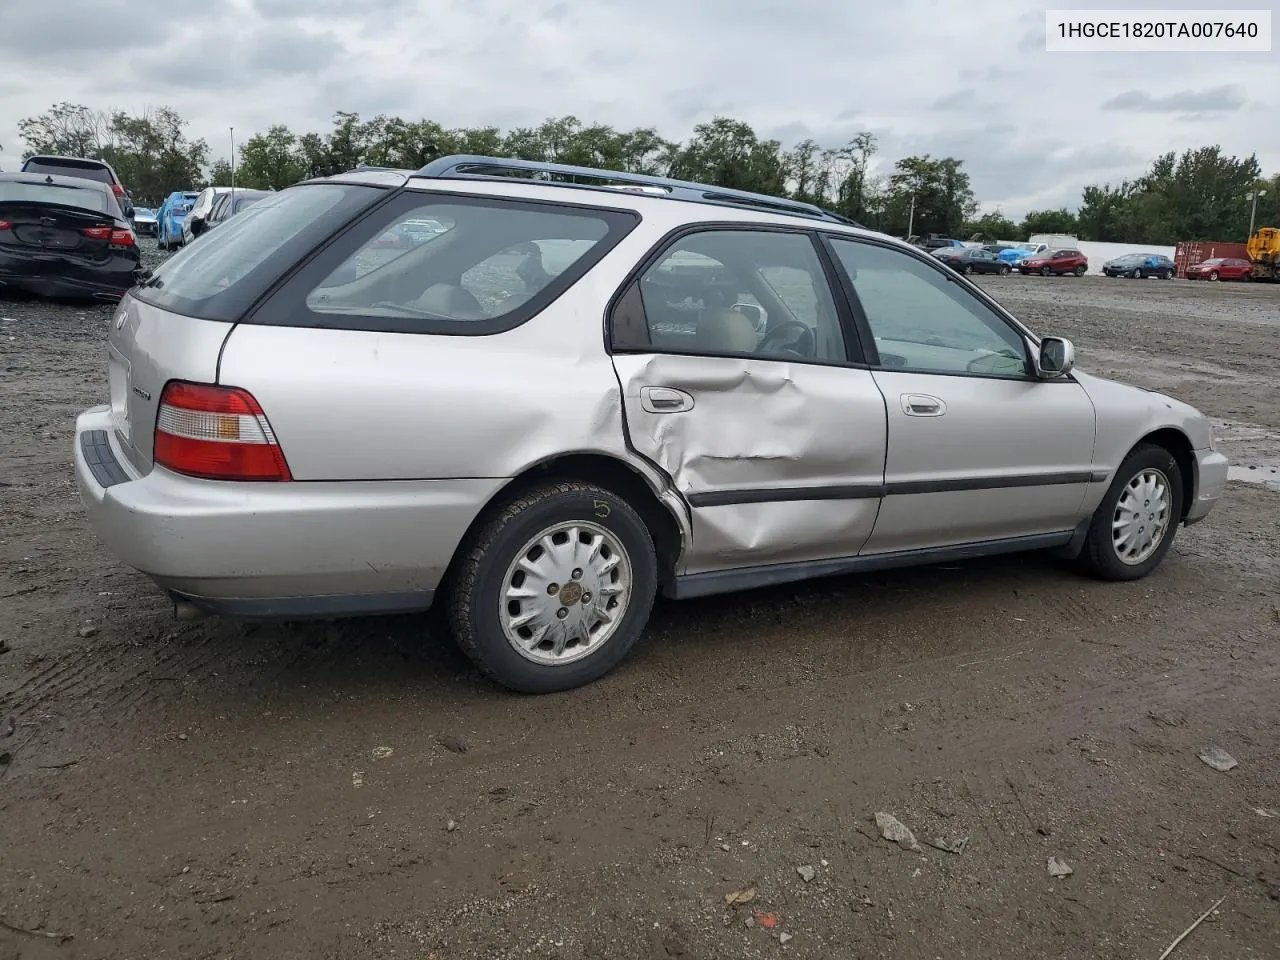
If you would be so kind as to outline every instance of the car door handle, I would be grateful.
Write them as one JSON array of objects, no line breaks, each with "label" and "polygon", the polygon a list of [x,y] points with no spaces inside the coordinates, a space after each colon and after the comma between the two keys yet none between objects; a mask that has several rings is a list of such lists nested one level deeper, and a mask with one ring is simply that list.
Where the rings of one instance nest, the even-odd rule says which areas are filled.
[{"label": "car door handle", "polygon": [[694,408],[694,398],[684,391],[673,388],[658,386],[646,386],[641,388],[640,392],[642,407],[646,412],[655,413],[663,413],[684,412]]},{"label": "car door handle", "polygon": [[929,395],[917,394],[903,394],[900,399],[903,412],[908,416],[921,417],[935,417],[944,415],[946,411],[946,404],[940,399]]}]

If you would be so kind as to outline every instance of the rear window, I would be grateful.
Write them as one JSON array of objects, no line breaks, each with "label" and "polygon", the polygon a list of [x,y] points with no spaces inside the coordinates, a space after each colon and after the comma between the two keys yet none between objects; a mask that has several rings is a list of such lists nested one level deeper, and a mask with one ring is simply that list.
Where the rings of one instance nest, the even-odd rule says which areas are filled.
[{"label": "rear window", "polygon": [[167,310],[204,319],[235,321],[276,281],[351,218],[387,195],[384,189],[362,185],[323,183],[298,185],[269,196],[167,260],[135,293],[138,298]]},{"label": "rear window", "polygon": [[288,306],[281,309],[270,303],[263,310],[270,323],[285,322],[323,327],[429,333],[486,334],[513,328],[541,311],[580,278],[639,221],[630,211],[499,199],[406,192],[363,224],[299,275],[294,290],[287,292]]},{"label": "rear window", "polygon": [[102,164],[89,161],[70,159],[32,158],[23,165],[23,172],[41,173],[58,175],[73,176],[105,183],[112,183],[113,179],[108,168]]},{"label": "rear window", "polygon": [[0,203],[47,203],[76,207],[98,213],[114,212],[108,204],[108,196],[103,190],[90,187],[84,188],[48,184],[28,183],[17,181],[0,181]]}]

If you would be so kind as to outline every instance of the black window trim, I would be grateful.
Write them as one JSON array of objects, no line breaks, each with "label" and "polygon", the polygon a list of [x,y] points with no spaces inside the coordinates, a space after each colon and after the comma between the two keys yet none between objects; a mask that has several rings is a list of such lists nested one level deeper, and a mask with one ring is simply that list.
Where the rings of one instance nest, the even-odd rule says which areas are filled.
[{"label": "black window trim", "polygon": [[[239,322],[271,326],[444,336],[491,336],[515,330],[548,308],[575,285],[642,223],[640,212],[625,208],[491,194],[414,189],[406,185],[387,190],[389,195],[344,224],[286,272],[247,309]],[[475,320],[423,317],[379,317],[355,314],[318,314],[306,307],[306,298],[328,274],[372,238],[367,236],[352,245],[351,238],[363,236],[365,223],[406,200],[415,207],[434,202],[493,207],[541,207],[600,217],[606,222],[607,232],[594,246],[527,301],[500,317]],[[263,313],[270,319],[257,319]]]},{"label": "black window trim", "polygon": [[[930,254],[878,238],[829,230],[818,230],[823,246],[838,271],[843,291],[859,329],[859,338],[864,345],[864,355],[868,360],[867,366],[878,371],[1021,382],[1058,383],[1076,383],[1072,375],[1045,380],[1035,375],[1031,350],[1039,348],[1041,338],[1030,331],[977,284],[950,270]],[[881,361],[872,330],[860,299],[835,250],[831,246],[832,240],[842,240],[874,246],[894,251],[928,265],[950,282],[958,285],[990,310],[1000,320],[1023,339],[1027,371],[1022,375],[1009,375],[969,371],[937,371],[885,366]]]},{"label": "black window trim", "polygon": [[[865,370],[870,368],[863,345],[863,338],[841,282],[841,275],[818,231],[809,225],[793,225],[736,221],[700,221],[679,225],[658,239],[627,274],[609,301],[604,312],[602,333],[605,351],[609,356],[650,354],[721,359],[742,359]],[[810,240],[828,286],[844,342],[845,361],[814,358],[764,356],[753,353],[709,353],[687,350],[658,349],[651,342],[647,348],[615,346],[612,335],[615,313],[643,276],[680,240],[696,233],[726,231],[786,233],[806,236]]]}]

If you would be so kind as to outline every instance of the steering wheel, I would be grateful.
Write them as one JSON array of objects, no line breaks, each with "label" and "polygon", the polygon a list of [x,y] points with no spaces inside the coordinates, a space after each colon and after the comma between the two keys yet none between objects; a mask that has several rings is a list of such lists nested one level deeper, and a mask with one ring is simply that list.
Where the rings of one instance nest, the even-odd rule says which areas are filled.
[{"label": "steering wheel", "polygon": [[812,330],[807,324],[797,320],[787,320],[766,332],[757,345],[755,353],[765,353],[767,347],[783,333],[797,327],[802,333],[786,351],[801,357],[813,357],[815,352],[815,338]]}]

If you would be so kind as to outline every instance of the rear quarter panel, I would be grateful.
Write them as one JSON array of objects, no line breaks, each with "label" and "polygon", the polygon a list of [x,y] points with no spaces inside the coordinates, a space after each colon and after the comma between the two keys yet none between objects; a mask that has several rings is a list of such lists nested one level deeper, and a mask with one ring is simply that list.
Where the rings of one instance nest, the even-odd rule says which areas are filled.
[{"label": "rear quarter panel", "polygon": [[509,332],[483,336],[453,336],[315,329],[251,323],[237,326],[224,347],[219,382],[246,388],[259,400],[297,480],[504,478],[558,454],[593,451],[627,459],[619,384],[604,346],[604,307],[633,264],[656,238],[642,223],[589,273],[537,317]]}]

